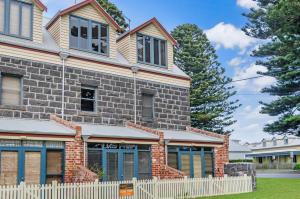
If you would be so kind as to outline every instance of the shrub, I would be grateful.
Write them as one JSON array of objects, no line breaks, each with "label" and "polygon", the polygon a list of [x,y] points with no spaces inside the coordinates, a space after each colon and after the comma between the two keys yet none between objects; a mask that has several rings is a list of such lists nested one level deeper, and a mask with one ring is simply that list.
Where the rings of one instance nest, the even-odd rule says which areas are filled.
[{"label": "shrub", "polygon": [[294,167],[294,170],[300,170],[300,164],[296,164]]}]

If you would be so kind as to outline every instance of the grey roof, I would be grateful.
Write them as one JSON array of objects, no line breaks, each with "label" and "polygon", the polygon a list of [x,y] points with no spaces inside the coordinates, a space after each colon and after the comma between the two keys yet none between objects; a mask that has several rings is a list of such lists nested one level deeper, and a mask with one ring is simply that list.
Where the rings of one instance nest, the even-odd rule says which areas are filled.
[{"label": "grey roof", "polygon": [[252,150],[247,146],[243,145],[238,142],[236,141],[238,140],[230,140],[229,145],[229,152],[249,152]]},{"label": "grey roof", "polygon": [[219,138],[212,137],[210,136],[204,135],[197,133],[187,131],[169,130],[162,130],[164,133],[164,138],[172,141],[187,141],[192,142],[190,141],[199,142],[223,142],[223,139]]},{"label": "grey roof", "polygon": [[75,135],[75,130],[73,130],[62,125],[54,121],[48,120],[43,120],[23,119],[4,118],[0,118],[0,132],[15,133],[23,133],[42,134],[63,135]]},{"label": "grey roof", "polygon": [[[279,136],[275,137],[275,136],[271,139],[264,139],[260,142],[254,143],[252,143],[248,146],[253,150],[270,149],[274,149],[284,147],[296,146],[300,146],[300,138],[296,136],[286,135],[284,136]],[[285,140],[286,138],[288,141],[288,143],[286,145]],[[265,141],[265,146],[264,146],[263,142],[264,143]]]},{"label": "grey roof", "polygon": [[79,124],[82,128],[82,134],[85,135],[96,137],[116,138],[120,138],[137,139],[158,139],[160,138],[156,135],[140,130],[132,128],[126,127],[117,126],[99,125],[93,124],[79,123]]}]

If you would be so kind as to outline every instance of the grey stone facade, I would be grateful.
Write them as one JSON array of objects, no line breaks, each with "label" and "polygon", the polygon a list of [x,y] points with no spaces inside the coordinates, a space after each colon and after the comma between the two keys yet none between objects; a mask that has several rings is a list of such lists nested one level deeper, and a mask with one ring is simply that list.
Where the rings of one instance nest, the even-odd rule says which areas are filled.
[{"label": "grey stone facade", "polygon": [[[134,87],[132,78],[124,77],[76,68],[66,67],[65,96],[65,111],[66,119],[76,122],[83,122],[116,125],[124,125],[124,122],[134,120]],[[62,66],[15,58],[0,56],[0,72],[11,74],[21,75],[23,82],[23,105],[15,107],[0,106],[0,117],[7,117],[26,118],[41,119],[49,119],[51,114],[61,114],[61,92],[62,86],[61,82]],[[149,127],[165,129],[183,129],[190,124],[190,116],[189,89],[160,83],[137,79],[137,118],[138,122]],[[97,112],[93,113],[81,112],[81,85],[95,86],[97,91]],[[143,121],[141,114],[141,94],[145,89],[155,93],[154,111],[155,117],[153,121]]]}]

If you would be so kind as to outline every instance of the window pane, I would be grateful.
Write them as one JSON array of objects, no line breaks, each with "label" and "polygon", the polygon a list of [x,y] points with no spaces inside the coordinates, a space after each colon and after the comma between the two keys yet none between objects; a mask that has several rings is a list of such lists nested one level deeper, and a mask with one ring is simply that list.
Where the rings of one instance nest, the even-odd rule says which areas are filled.
[{"label": "window pane", "polygon": [[154,42],[154,64],[159,65],[159,40],[155,39],[153,40]]},{"label": "window pane", "polygon": [[94,110],[94,101],[88,100],[86,100],[82,99],[81,102],[81,109],[82,111],[86,111],[93,112]]},{"label": "window pane", "polygon": [[92,25],[92,51],[99,52],[99,25],[94,23]]},{"label": "window pane", "polygon": [[160,41],[161,46],[160,44],[160,50],[161,52],[160,51],[161,57],[161,64],[162,66],[166,66],[166,42],[164,41]]},{"label": "window pane", "polygon": [[20,17],[19,16],[20,14],[19,3],[15,1],[11,1],[10,4],[10,24],[9,28],[10,28],[9,30],[10,34],[19,35],[19,26],[20,20],[19,22]]},{"label": "window pane", "polygon": [[145,38],[145,62],[150,63],[151,63],[151,38],[147,36]]},{"label": "window pane", "polygon": [[21,35],[24,37],[29,37],[27,38],[31,37],[31,6],[26,4],[22,5],[22,26]]},{"label": "window pane", "polygon": [[143,40],[143,37],[142,36],[138,36],[137,39],[137,46],[138,60],[139,61],[143,62],[144,61],[143,57],[144,57]]},{"label": "window pane", "polygon": [[151,177],[151,153],[149,152],[140,151],[139,153],[138,151],[138,156],[139,164],[138,162],[139,178],[142,179],[150,179]]},{"label": "window pane", "polygon": [[20,105],[21,89],[21,83],[20,78],[7,76],[2,76],[2,81],[1,104],[4,105]]},{"label": "window pane", "polygon": [[101,53],[106,54],[108,53],[108,30],[107,26],[102,25],[101,28]]},{"label": "window pane", "polygon": [[47,172],[48,176],[50,173],[51,175],[58,174],[62,174],[62,167],[63,155],[61,151],[47,151]]},{"label": "window pane", "polygon": [[205,156],[205,174],[206,176],[214,174],[213,173],[213,161],[212,154],[208,153],[206,153]]},{"label": "window pane", "polygon": [[181,157],[181,166],[182,164],[181,168],[182,167],[181,169],[185,176],[191,177],[190,176],[190,154],[182,154]]},{"label": "window pane", "polygon": [[142,101],[142,116],[146,118],[151,118],[152,120],[153,116],[153,95],[143,94]]},{"label": "window pane", "polygon": [[94,170],[98,169],[99,170],[103,169],[102,168],[102,151],[98,150],[88,150],[88,165],[89,169]]},{"label": "window pane", "polygon": [[85,99],[95,99],[95,90],[94,89],[82,88],[81,91],[81,97]]},{"label": "window pane", "polygon": [[173,168],[178,169],[178,153],[176,152],[169,152],[168,155],[168,166],[172,167]]},{"label": "window pane", "polygon": [[86,20],[80,20],[80,48],[82,49],[86,49],[87,51],[88,47],[88,21]]},{"label": "window pane", "polygon": [[79,28],[78,30],[79,24],[79,20],[77,18],[71,17],[70,20],[70,46],[73,47],[78,48],[78,40]]},{"label": "window pane", "polygon": [[4,32],[4,14],[5,16],[4,11],[5,11],[4,6],[4,0],[0,0],[0,32]]}]

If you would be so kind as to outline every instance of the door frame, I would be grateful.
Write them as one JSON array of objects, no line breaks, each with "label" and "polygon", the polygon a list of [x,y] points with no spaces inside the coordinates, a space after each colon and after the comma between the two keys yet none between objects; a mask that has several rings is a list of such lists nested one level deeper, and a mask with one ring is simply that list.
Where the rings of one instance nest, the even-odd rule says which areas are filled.
[{"label": "door frame", "polygon": [[138,151],[135,149],[103,149],[102,151],[103,153],[102,158],[104,175],[103,177],[104,181],[106,181],[108,180],[107,171],[108,171],[107,166],[107,153],[117,153],[118,155],[118,171],[117,177],[118,175],[118,180],[124,180],[124,170],[123,166],[124,160],[124,155],[125,153],[129,153],[133,154],[134,168],[134,177],[138,177]]}]

